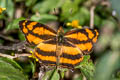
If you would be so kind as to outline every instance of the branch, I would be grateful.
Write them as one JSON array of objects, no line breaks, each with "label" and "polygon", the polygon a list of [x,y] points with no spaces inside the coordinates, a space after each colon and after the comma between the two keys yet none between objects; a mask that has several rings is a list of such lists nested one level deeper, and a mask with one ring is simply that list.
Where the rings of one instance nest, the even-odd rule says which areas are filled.
[{"label": "branch", "polygon": [[40,72],[38,74],[38,80],[42,80],[44,75],[45,75],[45,67],[43,66],[40,67]]},{"label": "branch", "polygon": [[95,5],[93,5],[90,10],[90,28],[92,28],[93,30],[94,26],[94,13]]},{"label": "branch", "polygon": [[93,30],[94,26],[94,11],[97,5],[102,4],[100,3],[104,2],[104,0],[92,0],[92,2],[90,10],[90,28],[92,28]]},{"label": "branch", "polygon": [[15,54],[15,56],[13,56],[6,54],[0,53],[1,58],[2,57],[6,57],[12,59],[25,56],[30,56],[32,55],[27,53],[19,54]]},{"label": "branch", "polygon": [[1,34],[0,33],[0,37],[6,40],[13,42],[18,42],[19,40],[14,39],[3,35]]},{"label": "branch", "polygon": [[25,44],[27,44],[27,42],[25,41],[23,42],[19,42],[21,43],[14,44],[11,46],[4,46],[0,45],[0,50],[11,50],[16,51],[14,50],[19,51],[23,51],[21,50],[25,49]]}]

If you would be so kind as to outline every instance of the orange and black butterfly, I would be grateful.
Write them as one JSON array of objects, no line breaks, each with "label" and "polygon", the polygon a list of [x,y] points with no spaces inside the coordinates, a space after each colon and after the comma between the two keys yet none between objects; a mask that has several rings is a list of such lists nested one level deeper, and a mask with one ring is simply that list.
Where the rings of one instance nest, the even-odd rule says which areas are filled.
[{"label": "orange and black butterfly", "polygon": [[58,30],[59,31],[56,31],[47,26],[37,22],[26,20],[24,20],[19,22],[20,28],[24,34],[28,43],[32,44],[32,45],[36,46],[34,50],[34,55],[38,58],[40,62],[46,65],[60,66],[61,67],[72,68],[77,65],[82,61],[84,57],[83,54],[87,54],[91,52],[93,47],[93,43],[95,43],[97,41],[98,35],[99,34],[96,29],[91,29],[87,28],[83,29],[76,29],[69,31],[65,33],[64,32],[60,27]]}]

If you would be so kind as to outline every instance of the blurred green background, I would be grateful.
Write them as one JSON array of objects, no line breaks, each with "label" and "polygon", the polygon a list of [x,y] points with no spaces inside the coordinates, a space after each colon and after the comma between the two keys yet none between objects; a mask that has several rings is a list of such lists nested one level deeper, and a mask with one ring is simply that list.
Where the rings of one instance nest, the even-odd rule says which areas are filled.
[{"label": "blurred green background", "polygon": [[70,26],[66,26],[66,23],[71,22],[74,20],[78,20],[80,26],[90,26],[90,28],[94,28],[98,29],[100,36],[99,34],[98,42],[94,45],[94,49],[92,53],[89,55],[85,55],[83,62],[81,62],[79,66],[77,66],[75,70],[70,70],[62,69],[58,71],[59,70],[51,70],[44,73],[45,74],[42,78],[42,80],[47,80],[45,79],[52,80],[104,80],[120,80],[120,0],[0,0],[0,8],[6,8],[6,10],[1,13],[0,16],[0,80],[38,80],[38,74],[39,72],[40,64],[33,59],[27,57],[21,57],[13,59],[8,58],[8,56],[6,57],[2,57],[4,54],[8,55],[12,55],[25,53],[29,53],[29,48],[28,50],[24,49],[19,49],[23,47],[16,45],[16,49],[9,48],[11,47],[15,47],[12,45],[25,41],[25,39],[23,35],[19,29],[19,21],[26,19],[27,19],[43,23],[50,26],[54,29],[57,29],[58,25],[62,25],[63,26],[65,31],[74,28]]}]

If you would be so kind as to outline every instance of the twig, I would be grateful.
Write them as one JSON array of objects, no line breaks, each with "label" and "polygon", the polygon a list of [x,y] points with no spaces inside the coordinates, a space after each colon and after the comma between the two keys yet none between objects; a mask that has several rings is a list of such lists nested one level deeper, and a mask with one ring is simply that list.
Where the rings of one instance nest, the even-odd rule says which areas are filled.
[{"label": "twig", "polygon": [[94,11],[97,5],[102,4],[100,3],[104,2],[104,0],[92,0],[92,2],[90,10],[90,28],[94,28]]},{"label": "twig", "polygon": [[0,34],[0,37],[6,40],[13,42],[18,42],[18,40],[5,36]]},{"label": "twig", "polygon": [[42,80],[45,73],[45,68],[46,67],[42,66],[40,67],[40,71],[38,75],[38,80]]},{"label": "twig", "polygon": [[2,57],[6,57],[12,59],[19,57],[27,56],[31,56],[31,54],[23,53],[25,54],[15,54],[15,56],[13,56],[6,54],[0,53],[1,58]]},{"label": "twig", "polygon": [[25,44],[27,44],[27,42],[25,41],[23,42],[19,42],[21,43],[14,44],[11,46],[4,46],[0,45],[0,50],[12,50],[15,51],[13,50],[19,51],[23,51],[21,50],[25,49]]},{"label": "twig", "polygon": [[90,10],[90,28],[92,28],[93,30],[94,26],[94,13],[95,5],[93,5]]},{"label": "twig", "polygon": [[6,54],[0,53],[1,58],[2,57],[6,57],[12,59],[15,57],[13,56],[11,56]]}]

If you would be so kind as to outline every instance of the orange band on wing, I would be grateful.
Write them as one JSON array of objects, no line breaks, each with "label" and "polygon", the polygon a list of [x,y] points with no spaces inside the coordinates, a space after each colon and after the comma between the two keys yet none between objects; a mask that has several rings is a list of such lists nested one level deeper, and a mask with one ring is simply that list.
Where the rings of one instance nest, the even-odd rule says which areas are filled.
[{"label": "orange band on wing", "polygon": [[26,36],[29,42],[31,43],[31,42],[35,44],[41,43],[39,42],[41,41],[45,41],[41,39],[40,38],[35,36],[31,34],[29,34]]},{"label": "orange band on wing", "polygon": [[42,55],[37,53],[36,51],[35,54],[39,59],[45,61],[43,60],[48,61],[56,62],[56,57],[54,56],[42,56]]},{"label": "orange band on wing", "polygon": [[96,34],[95,39],[94,37],[92,41],[95,43],[97,40],[99,34],[97,30],[95,30]]},{"label": "orange band on wing", "polygon": [[[43,51],[49,52],[56,51],[56,45],[52,44],[48,44],[40,43],[38,46],[39,49]],[[39,45],[40,45],[40,46],[39,47]]]},{"label": "orange band on wing", "polygon": [[83,59],[83,57],[79,58],[80,59],[73,60],[61,57],[60,59],[60,63],[65,63],[74,65],[81,62]]},{"label": "orange band on wing", "polygon": [[81,41],[85,40],[84,41],[88,40],[87,36],[84,34],[80,32],[76,33],[64,36],[66,37],[73,38]]},{"label": "orange band on wing", "polygon": [[33,32],[34,33],[40,35],[46,35],[44,34],[53,35],[57,35],[48,30],[43,27],[38,27],[34,29]]},{"label": "orange band on wing", "polygon": [[28,26],[27,24],[27,28],[30,30],[32,30],[35,24],[36,26],[37,22],[31,22]]},{"label": "orange band on wing", "polygon": [[26,27],[24,25],[23,27],[23,31],[26,35],[28,32],[28,31]]},{"label": "orange band on wing", "polygon": [[71,47],[63,46],[63,49],[64,53],[71,55],[76,55],[82,53],[79,48],[73,47]]},{"label": "orange band on wing", "polygon": [[93,46],[92,43],[88,42],[88,43],[81,44],[77,44],[77,45],[80,49],[81,50],[86,50],[90,51],[91,50]]},{"label": "orange band on wing", "polygon": [[85,29],[88,34],[88,36],[91,40],[94,36],[94,35],[90,29],[87,28]]}]

